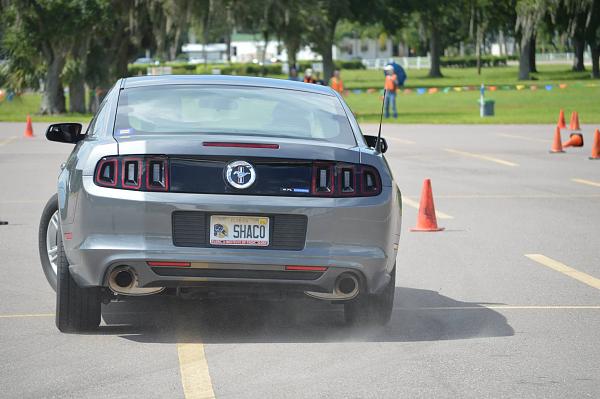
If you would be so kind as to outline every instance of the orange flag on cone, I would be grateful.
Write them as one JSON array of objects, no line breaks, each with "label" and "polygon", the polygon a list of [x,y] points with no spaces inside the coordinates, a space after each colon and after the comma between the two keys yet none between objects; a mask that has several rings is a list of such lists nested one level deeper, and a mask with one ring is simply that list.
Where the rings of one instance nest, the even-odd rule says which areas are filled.
[{"label": "orange flag on cone", "polygon": [[566,152],[564,151],[562,146],[560,128],[557,126],[555,130],[555,133],[553,142],[552,147],[550,151],[550,153],[562,153]]},{"label": "orange flag on cone", "polygon": [[435,232],[445,230],[442,228],[438,227],[437,222],[434,204],[430,179],[425,179],[423,184],[419,208],[417,223],[416,227],[409,230],[413,232]]},{"label": "orange flag on cone", "polygon": [[593,143],[591,157],[588,158],[594,160],[599,160],[600,158],[600,129],[595,129],[595,130]]},{"label": "orange flag on cone", "polygon": [[562,108],[559,113],[559,117],[557,125],[560,129],[564,129],[566,128],[566,124],[565,120],[564,111]]},{"label": "orange flag on cone", "polygon": [[32,121],[30,115],[27,115],[26,124],[26,128],[24,132],[24,137],[26,137],[30,138],[34,137],[32,125]]}]

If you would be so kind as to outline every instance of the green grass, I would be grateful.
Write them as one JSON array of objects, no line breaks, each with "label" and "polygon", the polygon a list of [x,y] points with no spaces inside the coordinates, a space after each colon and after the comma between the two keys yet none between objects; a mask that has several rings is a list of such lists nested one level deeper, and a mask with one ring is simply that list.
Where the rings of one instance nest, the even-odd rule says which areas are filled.
[{"label": "green grass", "polygon": [[15,96],[12,101],[3,100],[0,104],[0,121],[12,121],[25,122],[27,115],[31,115],[33,122],[54,122],[58,121],[71,122],[87,122],[93,118],[91,114],[70,113],[62,115],[38,115],[42,96],[38,93],[26,93],[19,96]]},{"label": "green grass", "polygon": [[[495,116],[483,118],[479,116],[479,91],[441,93],[417,95],[416,93],[397,95],[397,104],[399,115],[398,119],[389,119],[385,122],[410,123],[498,123],[502,124],[533,123],[555,123],[560,109],[564,109],[568,120],[571,111],[578,110],[581,123],[600,123],[600,87],[593,88],[581,87],[568,87],[563,90],[556,88],[551,91],[541,89],[536,91],[524,90],[499,91],[487,93],[486,99],[495,100]],[[381,94],[351,94],[346,97],[346,101],[360,122],[378,122],[381,105]]]},{"label": "green grass", "polygon": [[[543,65],[538,67],[539,73],[533,74],[534,80],[522,82],[517,81],[517,67],[484,68],[481,75],[477,75],[475,68],[459,69],[443,69],[444,77],[437,79],[427,78],[427,70],[408,70],[407,88],[413,89],[412,93],[399,93],[397,100],[399,119],[389,119],[388,122],[409,123],[555,123],[560,109],[564,109],[568,117],[572,110],[578,111],[582,123],[600,123],[600,82],[591,80],[588,72],[577,73],[570,71],[568,65]],[[342,75],[346,88],[364,90],[361,94],[350,93],[345,99],[360,121],[378,122],[381,106],[381,96],[377,93],[365,93],[364,89],[373,88],[381,88],[383,83],[383,73],[377,70],[343,70]],[[58,116],[45,116],[37,115],[41,98],[38,93],[28,93],[16,98],[11,103],[5,100],[0,103],[0,121],[24,121],[27,114],[31,115],[34,121],[89,121],[92,115],[70,114]],[[486,93],[486,99],[495,100],[495,117],[479,118],[479,90],[457,92],[453,90],[447,93],[442,92],[419,95],[413,90],[417,88],[478,86],[482,83],[497,86],[523,84],[527,87],[523,90],[500,90]],[[547,84],[555,85],[552,91],[547,91],[543,88]],[[529,85],[539,85],[538,90],[533,91],[529,89]],[[562,90],[558,88],[558,83],[564,83],[568,86]]]}]

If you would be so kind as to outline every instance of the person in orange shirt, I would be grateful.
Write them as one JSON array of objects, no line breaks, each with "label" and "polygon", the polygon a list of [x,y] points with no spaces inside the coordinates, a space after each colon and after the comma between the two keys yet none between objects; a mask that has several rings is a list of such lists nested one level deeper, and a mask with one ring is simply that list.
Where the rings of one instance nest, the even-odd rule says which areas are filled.
[{"label": "person in orange shirt", "polygon": [[341,70],[338,69],[334,70],[333,76],[330,80],[330,87],[341,95],[343,94],[344,87],[343,86],[343,82],[340,76],[340,71]]},{"label": "person in orange shirt", "polygon": [[312,75],[312,69],[308,68],[307,68],[304,73],[304,80],[303,78],[304,83],[309,83],[313,84],[317,82],[316,81]]},{"label": "person in orange shirt", "polygon": [[397,76],[394,72],[393,66],[389,65],[384,66],[385,75],[385,79],[384,88],[386,92],[384,102],[385,114],[385,118],[389,118],[390,114],[389,109],[391,103],[394,118],[397,118],[396,97],[397,86],[398,86],[397,80]]}]

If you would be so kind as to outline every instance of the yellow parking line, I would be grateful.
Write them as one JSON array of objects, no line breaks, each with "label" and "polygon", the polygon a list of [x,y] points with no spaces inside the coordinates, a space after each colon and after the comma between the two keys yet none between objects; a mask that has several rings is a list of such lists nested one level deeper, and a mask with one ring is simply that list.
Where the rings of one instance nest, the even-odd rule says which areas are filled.
[{"label": "yellow parking line", "polygon": [[206,399],[215,397],[209,372],[203,344],[201,343],[178,343],[177,346],[182,384],[184,395],[186,399],[197,399],[201,398]]},{"label": "yellow parking line", "polygon": [[576,178],[571,179],[571,180],[578,183],[592,186],[596,187],[600,187],[600,182],[596,182],[588,180]]},{"label": "yellow parking line", "polygon": [[436,195],[436,198],[453,199],[561,199],[590,198],[600,198],[600,194],[459,194],[455,195]]},{"label": "yellow parking line", "polygon": [[569,310],[600,310],[600,305],[482,305],[476,306],[466,306],[444,307],[416,307],[412,308],[404,307],[395,307],[394,310],[409,310],[413,311],[430,310],[481,310],[496,309],[500,310],[504,309],[509,310],[546,310],[544,309],[553,310],[558,310],[562,309]]},{"label": "yellow parking line", "polygon": [[52,313],[39,313],[37,314],[10,314],[0,315],[0,318],[24,318],[43,317],[52,317],[56,314]]},{"label": "yellow parking line", "polygon": [[501,134],[497,134],[497,136],[524,140],[528,141],[541,142],[545,143],[549,143],[552,141],[543,139],[535,138],[524,136],[519,135],[507,134],[499,133]]},{"label": "yellow parking line", "polygon": [[445,151],[448,152],[460,155],[474,158],[488,161],[511,167],[518,166],[518,164],[508,161],[493,157],[481,154],[466,152],[447,148]]},{"label": "yellow parking line", "polygon": [[0,140],[0,146],[2,146],[11,142],[17,139],[19,137],[15,136],[11,136],[13,137],[9,137],[3,140]]},{"label": "yellow parking line", "polygon": [[[416,209],[419,209],[419,203],[403,195],[402,200],[403,204],[412,207]],[[454,217],[445,213],[436,210],[436,217],[440,219],[453,219]]]},{"label": "yellow parking line", "polygon": [[600,279],[594,277],[585,273],[581,272],[551,258],[545,256],[541,254],[526,254],[525,256],[530,259],[539,263],[556,271],[560,272],[570,277],[586,284],[590,286],[595,288],[600,289]]},{"label": "yellow parking line", "polygon": [[415,144],[415,142],[410,140],[403,139],[395,137],[388,137],[390,136],[386,137],[385,136],[386,140],[391,140],[399,143],[408,144]]}]

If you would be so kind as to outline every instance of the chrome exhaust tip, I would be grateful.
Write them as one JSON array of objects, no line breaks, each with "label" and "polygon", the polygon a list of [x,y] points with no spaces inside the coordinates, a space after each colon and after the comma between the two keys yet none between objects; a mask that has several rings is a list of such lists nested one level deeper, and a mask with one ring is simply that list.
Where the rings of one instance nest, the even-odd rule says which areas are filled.
[{"label": "chrome exhaust tip", "polygon": [[340,275],[336,281],[335,288],[335,292],[339,294],[339,295],[343,295],[349,297],[348,299],[353,298],[358,294],[359,288],[359,283],[357,279],[353,274],[348,273]]},{"label": "chrome exhaust tip", "polygon": [[114,268],[110,273],[108,279],[108,287],[116,294],[134,296],[150,295],[158,293],[164,290],[164,287],[150,287],[144,288],[138,286],[138,279],[137,275],[133,269],[127,266],[120,266]]},{"label": "chrome exhaust tip", "polygon": [[355,274],[348,272],[340,274],[335,281],[333,292],[328,293],[305,291],[305,294],[316,299],[336,301],[341,300],[349,300],[354,298],[359,294],[360,288],[360,284],[358,279]]}]

